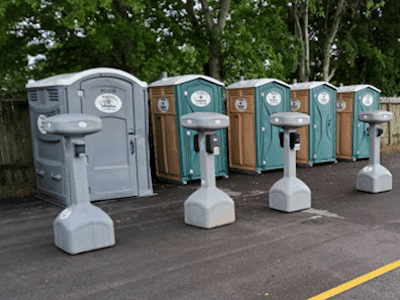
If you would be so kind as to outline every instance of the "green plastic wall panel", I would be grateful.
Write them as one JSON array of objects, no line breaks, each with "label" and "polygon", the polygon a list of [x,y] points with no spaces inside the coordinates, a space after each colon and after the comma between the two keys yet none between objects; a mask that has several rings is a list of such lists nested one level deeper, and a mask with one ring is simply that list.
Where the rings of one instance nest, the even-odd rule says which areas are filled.
[{"label": "green plastic wall panel", "polygon": [[353,158],[369,158],[369,145],[370,139],[368,133],[369,124],[358,120],[358,115],[362,112],[368,110],[379,110],[379,105],[380,93],[370,88],[363,89],[354,93],[354,104],[353,127],[353,131],[352,154]]},{"label": "green plastic wall panel", "polygon": [[316,163],[332,161],[336,161],[336,104],[337,94],[336,90],[326,85],[322,85],[309,91],[309,113],[311,121],[309,127],[309,163]]},{"label": "green plastic wall panel", "polygon": [[[219,85],[201,79],[197,79],[175,86],[176,110],[179,150],[180,162],[181,180],[184,181],[199,179],[201,178],[200,161],[200,155],[194,151],[194,136],[198,131],[183,128],[180,124],[180,118],[184,115],[195,112],[210,112],[225,113],[223,95],[223,87]],[[227,160],[226,129],[216,131],[220,141],[220,154],[215,156],[215,170],[216,176],[224,176],[228,175]]]},{"label": "green plastic wall panel", "polygon": [[255,96],[256,148],[256,154],[257,170],[259,171],[283,168],[284,160],[283,148],[280,147],[279,136],[279,132],[283,130],[278,127],[270,125],[269,120],[270,115],[279,112],[286,112],[290,110],[290,88],[275,82],[258,87],[255,88]]}]

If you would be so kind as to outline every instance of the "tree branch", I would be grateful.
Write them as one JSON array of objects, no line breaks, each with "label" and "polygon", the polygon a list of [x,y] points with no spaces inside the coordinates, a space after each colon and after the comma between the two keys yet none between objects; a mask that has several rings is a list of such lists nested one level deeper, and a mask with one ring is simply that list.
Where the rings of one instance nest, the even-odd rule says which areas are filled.
[{"label": "tree branch", "polygon": [[304,57],[305,65],[305,79],[308,80],[310,73],[309,50],[309,40],[310,42],[309,35],[309,30],[308,32],[309,24],[308,20],[309,12],[309,0],[306,0],[305,6],[304,19],[304,27],[305,47],[305,59]]},{"label": "tree branch", "polygon": [[336,71],[336,70],[337,69],[333,68],[330,73],[327,81],[329,82],[332,78],[334,75]]},{"label": "tree branch", "polygon": [[299,37],[301,42],[303,43],[304,39],[302,33],[302,29],[300,23],[300,19],[299,14],[297,8],[296,1],[292,1],[292,14],[294,18],[295,22],[295,35],[297,32],[298,37]]},{"label": "tree branch", "polygon": [[211,12],[209,8],[208,1],[209,0],[200,0],[200,1],[202,5],[202,9],[205,19],[205,24],[208,30],[209,29],[210,31],[214,31],[213,20]]},{"label": "tree branch", "polygon": [[194,12],[194,0],[187,0],[187,9],[189,18],[194,27],[198,27],[199,25],[199,24]]},{"label": "tree branch", "polygon": [[324,45],[324,55],[323,72],[324,80],[329,82],[330,74],[329,70],[330,66],[330,50],[331,48],[338,31],[340,23],[341,16],[342,16],[345,10],[344,11],[345,1],[347,0],[338,0],[338,5],[337,5],[335,14],[331,28],[331,29],[327,35],[326,38]]},{"label": "tree branch", "polygon": [[216,29],[218,32],[222,30],[225,26],[226,23],[225,23],[228,13],[231,1],[232,0],[222,0],[220,10],[219,9],[218,22],[216,28]]}]

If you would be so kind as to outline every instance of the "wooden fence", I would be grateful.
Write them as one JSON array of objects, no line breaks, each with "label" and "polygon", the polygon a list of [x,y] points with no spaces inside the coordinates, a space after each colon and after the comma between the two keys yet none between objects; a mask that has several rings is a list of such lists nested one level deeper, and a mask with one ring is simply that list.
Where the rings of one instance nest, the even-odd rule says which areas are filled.
[{"label": "wooden fence", "polygon": [[22,196],[34,193],[36,189],[35,176],[33,162],[31,134],[29,115],[28,101],[4,100],[0,102],[0,198],[4,198],[18,196]]},{"label": "wooden fence", "polygon": [[393,120],[389,123],[381,124],[384,131],[381,141],[381,153],[389,153],[393,152],[400,151],[400,97],[380,97],[380,110],[384,110],[389,111],[393,113]]},{"label": "wooden fence", "polygon": [[[0,101],[0,199],[4,198],[34,194],[36,190],[35,175],[33,163],[32,145],[28,103],[25,101],[5,100]],[[381,142],[381,153],[388,153],[400,151],[400,98],[389,98],[381,97],[380,109],[393,112],[394,117],[389,126],[387,124],[383,124],[384,133]]]}]

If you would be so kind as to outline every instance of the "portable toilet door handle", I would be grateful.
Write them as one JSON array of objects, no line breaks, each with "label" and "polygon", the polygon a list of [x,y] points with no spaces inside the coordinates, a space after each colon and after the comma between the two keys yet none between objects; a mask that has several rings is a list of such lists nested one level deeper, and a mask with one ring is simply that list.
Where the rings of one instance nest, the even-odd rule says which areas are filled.
[{"label": "portable toilet door handle", "polygon": [[37,169],[36,172],[37,175],[41,177],[43,177],[45,175],[45,171],[43,170]]},{"label": "portable toilet door handle", "polygon": [[52,179],[57,181],[61,181],[62,178],[61,174],[57,174],[51,173],[51,177]]},{"label": "portable toilet door handle", "polygon": [[130,141],[131,151],[132,156],[134,153],[134,145],[132,140]]},{"label": "portable toilet door handle", "polygon": [[331,139],[331,129],[330,129],[332,121],[331,123],[331,119],[330,115],[327,119],[327,122],[326,133],[329,139]]}]

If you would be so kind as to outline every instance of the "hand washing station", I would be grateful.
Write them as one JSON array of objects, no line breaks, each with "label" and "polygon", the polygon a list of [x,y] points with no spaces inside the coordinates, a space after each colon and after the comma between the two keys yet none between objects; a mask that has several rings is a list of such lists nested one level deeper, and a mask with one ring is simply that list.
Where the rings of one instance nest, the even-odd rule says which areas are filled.
[{"label": "hand washing station", "polygon": [[286,212],[291,212],[309,208],[311,207],[311,191],[305,183],[296,177],[296,151],[300,149],[300,134],[296,132],[296,129],[310,124],[310,117],[306,114],[294,112],[282,112],[271,115],[269,119],[270,124],[284,129],[280,134],[280,141],[281,145],[284,149],[284,177],[275,183],[271,188],[269,192],[269,206],[270,208]]},{"label": "hand washing station", "polygon": [[392,174],[384,167],[380,163],[380,141],[383,130],[380,125],[381,124],[389,121],[393,118],[393,114],[387,111],[373,110],[369,110],[359,113],[358,119],[363,122],[369,123],[368,133],[370,138],[369,155],[369,165],[365,167],[358,173],[356,186],[357,190],[373,193],[377,193],[392,190]]},{"label": "hand washing station", "polygon": [[209,229],[219,226],[231,223],[235,221],[235,212],[234,203],[230,196],[216,187],[214,155],[219,155],[219,140],[218,135],[213,131],[229,127],[229,117],[220,113],[208,112],[198,112],[185,115],[181,117],[181,127],[198,131],[194,138],[194,147],[195,151],[200,153],[201,183],[200,189],[193,193],[184,203],[184,209],[185,223],[191,225]]},{"label": "hand washing station", "polygon": [[97,132],[102,129],[102,123],[100,118],[95,116],[83,114],[61,114],[43,119],[43,128],[47,133],[64,136],[66,141],[65,158],[66,164],[69,164],[69,174],[68,183],[71,187],[70,191],[67,195],[70,205],[58,215],[53,224],[55,240],[55,245],[70,254],[76,254],[101,248],[112,246],[115,244],[114,228],[113,222],[109,216],[99,208],[90,203],[86,165],[85,148],[84,136]]}]

